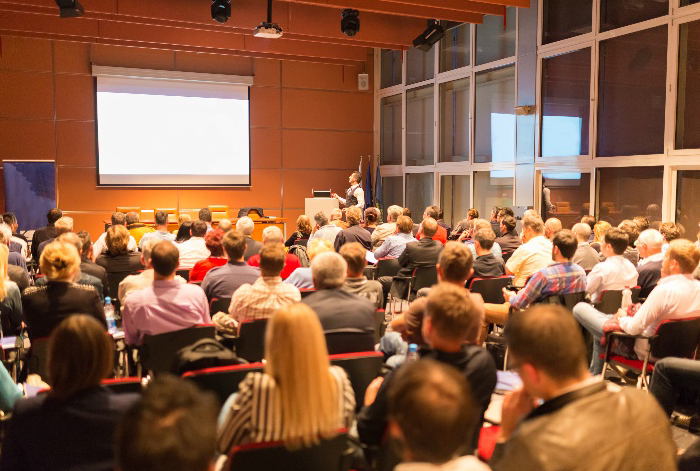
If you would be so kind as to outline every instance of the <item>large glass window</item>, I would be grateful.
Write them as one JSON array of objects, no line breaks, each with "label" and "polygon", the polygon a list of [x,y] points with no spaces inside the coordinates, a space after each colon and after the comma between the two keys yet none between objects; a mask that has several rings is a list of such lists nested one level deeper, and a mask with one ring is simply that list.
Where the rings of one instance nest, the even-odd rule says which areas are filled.
[{"label": "large glass window", "polygon": [[440,162],[458,162],[469,161],[470,126],[470,78],[465,78],[460,80],[445,83],[440,85],[440,123],[441,145]]},{"label": "large glass window", "polygon": [[400,165],[402,162],[402,117],[401,94],[381,99],[380,112],[381,127],[380,134],[380,165]]},{"label": "large glass window", "polygon": [[434,187],[434,173],[408,173],[406,176],[406,191],[405,195],[406,207],[410,209],[412,218],[415,223],[420,223],[424,211],[427,206],[433,205]]},{"label": "large glass window", "polygon": [[515,66],[510,66],[502,68],[490,70],[476,74],[475,80],[476,84],[475,139],[475,163],[492,162],[513,162],[515,153],[515,115],[514,111],[515,101]]},{"label": "large glass window", "polygon": [[700,21],[694,21],[680,25],[679,57],[678,62],[678,82],[676,136],[676,149],[691,149],[700,148],[700,134],[698,130],[700,126]]},{"label": "large glass window", "polygon": [[694,4],[700,3],[700,0],[681,0],[680,6],[686,6]]},{"label": "large glass window", "polygon": [[433,85],[410,90],[406,92],[406,166],[434,165],[434,91]]},{"label": "large glass window", "polygon": [[675,220],[682,234],[682,236],[691,240],[695,240],[700,220],[700,170],[685,170],[678,171],[677,178],[676,207]]},{"label": "large glass window", "polygon": [[484,15],[482,24],[476,24],[476,48],[475,57],[476,65],[479,65],[498,60],[514,56],[516,52],[516,7],[507,7],[505,19],[501,16],[489,15]]},{"label": "large glass window", "polygon": [[542,198],[541,211],[545,220],[551,217],[556,217],[561,221],[564,228],[570,228],[581,219],[583,215],[590,214],[590,173],[570,172],[546,172],[542,174],[543,193]]},{"label": "large glass window", "polygon": [[544,59],[542,65],[542,117],[541,156],[546,157],[555,157],[589,155],[590,84],[591,70],[591,49],[582,50]]},{"label": "large glass window", "polygon": [[479,212],[481,217],[487,219],[493,207],[513,206],[513,186],[514,172],[511,170],[493,170],[489,171],[474,172],[474,206]]},{"label": "large glass window", "polygon": [[440,202],[440,206],[444,212],[444,220],[453,227],[461,220],[466,218],[466,214],[470,206],[470,179],[469,175],[441,175]]},{"label": "large glass window", "polygon": [[407,51],[406,60],[406,84],[409,85],[431,79],[434,77],[435,54],[433,50],[426,52],[412,47]]},{"label": "large glass window", "polygon": [[386,221],[386,209],[392,205],[398,205],[403,207],[403,176],[393,176],[389,177],[384,177],[381,179],[382,183],[381,207],[383,220]]},{"label": "large glass window", "polygon": [[444,37],[440,42],[440,72],[445,72],[470,65],[470,24],[463,24],[459,25],[449,24],[445,24],[446,32]]},{"label": "large glass window", "polygon": [[596,214],[597,218],[609,222],[613,225],[618,225],[622,220],[631,219],[637,216],[646,216],[650,222],[660,221],[663,193],[663,175],[664,171],[662,165],[652,167],[635,167],[603,168],[597,169]]},{"label": "large glass window", "polygon": [[669,14],[669,0],[601,0],[600,10],[600,32],[630,25]]},{"label": "large glass window", "polygon": [[590,32],[592,31],[592,0],[545,0],[543,4],[543,36],[542,43],[546,44],[566,39]]},{"label": "large glass window", "polygon": [[390,50],[381,49],[381,88],[386,88],[397,85],[402,84],[402,51]]},{"label": "large glass window", "polygon": [[666,25],[602,41],[600,47],[598,114],[598,130],[597,155],[605,157],[650,154],[661,154],[664,150],[664,119],[665,111],[668,28]]}]

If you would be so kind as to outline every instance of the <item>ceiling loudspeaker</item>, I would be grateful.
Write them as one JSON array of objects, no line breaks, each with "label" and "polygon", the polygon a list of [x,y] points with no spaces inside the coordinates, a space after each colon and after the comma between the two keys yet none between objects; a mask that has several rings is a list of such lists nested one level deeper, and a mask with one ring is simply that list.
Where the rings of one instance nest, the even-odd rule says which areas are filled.
[{"label": "ceiling loudspeaker", "polygon": [[358,74],[358,90],[361,91],[368,91],[369,89],[369,75],[365,73],[361,74]]}]

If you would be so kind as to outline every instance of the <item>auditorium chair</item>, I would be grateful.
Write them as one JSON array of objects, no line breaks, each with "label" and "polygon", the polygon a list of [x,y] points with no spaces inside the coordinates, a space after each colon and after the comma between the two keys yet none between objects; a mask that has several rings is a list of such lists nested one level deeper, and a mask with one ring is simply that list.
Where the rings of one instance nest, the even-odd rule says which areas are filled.
[{"label": "auditorium chair", "polygon": [[140,217],[141,211],[141,207],[131,206],[119,206],[116,208],[116,212],[121,212],[125,214],[132,211],[137,212]]},{"label": "auditorium chair", "polygon": [[154,211],[154,216],[157,211],[162,211],[166,213],[168,218],[168,222],[171,223],[176,223],[178,222],[178,218],[177,209],[175,208],[155,208]]},{"label": "auditorium chair", "polygon": [[48,378],[47,369],[48,348],[49,342],[49,338],[42,338],[34,339],[31,343],[27,359],[27,368],[28,374],[37,374],[44,379]]},{"label": "auditorium chair", "polygon": [[184,281],[189,281],[189,277],[191,269],[180,269],[176,270],[176,275],[181,277],[186,280]]},{"label": "auditorium chair", "polygon": [[557,212],[561,213],[570,212],[571,210],[570,202],[556,202],[555,204]]},{"label": "auditorium chair", "polygon": [[258,320],[247,320],[240,323],[239,328],[239,334],[234,343],[236,355],[250,362],[257,362],[263,360],[265,353],[265,335],[268,319],[260,319]]},{"label": "auditorium chair", "polygon": [[573,293],[552,295],[537,303],[540,304],[553,304],[562,306],[566,307],[570,311],[572,311],[574,306],[580,302],[584,302],[586,293],[584,292]]},{"label": "auditorium chair", "polygon": [[378,279],[383,276],[396,276],[400,269],[401,268],[398,262],[398,258],[381,258],[377,260],[375,276],[377,280]]},{"label": "auditorium chair", "polygon": [[329,355],[352,353],[370,351],[374,350],[374,333],[365,332],[358,329],[349,328],[325,332],[326,343]]},{"label": "auditorium chair", "polygon": [[467,287],[470,291],[481,295],[485,303],[502,304],[505,302],[503,296],[502,289],[508,287],[512,281],[512,276],[504,275],[499,277],[484,277],[472,278],[468,283]]},{"label": "auditorium chair", "polygon": [[356,400],[356,409],[359,410],[363,405],[366,390],[369,385],[379,374],[383,361],[383,353],[374,351],[367,351],[354,353],[329,355],[329,359],[332,365],[339,366],[345,370],[352,385]]},{"label": "auditorium chair", "polygon": [[196,384],[200,389],[214,393],[218,398],[222,406],[231,394],[238,391],[239,385],[249,372],[263,372],[264,363],[249,363],[251,364],[235,365],[207,368],[199,370],[186,372],[182,377]]},{"label": "auditorium chair", "polygon": [[125,378],[111,378],[102,380],[101,384],[111,392],[119,394],[124,393],[142,393],[142,383],[140,377],[129,377]]},{"label": "auditorium chair", "polygon": [[315,289],[311,288],[312,289],[299,289],[302,300],[303,299],[309,296],[314,293],[315,293]]},{"label": "auditorium chair", "polygon": [[211,205],[207,208],[212,212],[212,216],[213,220],[218,221],[222,219],[229,219],[229,205]]},{"label": "auditorium chair", "polygon": [[[139,349],[140,362],[139,363],[139,370],[148,374],[153,375],[172,372],[177,353],[181,349],[194,343],[203,338],[215,339],[215,327],[208,324],[206,325],[199,325],[188,328],[166,333],[155,335],[145,335],[143,344]],[[143,376],[143,373],[138,375]]]},{"label": "auditorium chair", "polygon": [[[598,302],[594,304],[595,308],[599,311],[606,314],[614,314],[620,309],[622,302],[623,290],[606,290],[602,292]],[[638,302],[641,289],[641,287],[638,286],[631,288],[632,296],[632,302],[634,303]]]},{"label": "auditorium chair", "polygon": [[231,301],[231,298],[213,298],[210,302],[210,311],[211,315],[221,312],[228,313]]}]

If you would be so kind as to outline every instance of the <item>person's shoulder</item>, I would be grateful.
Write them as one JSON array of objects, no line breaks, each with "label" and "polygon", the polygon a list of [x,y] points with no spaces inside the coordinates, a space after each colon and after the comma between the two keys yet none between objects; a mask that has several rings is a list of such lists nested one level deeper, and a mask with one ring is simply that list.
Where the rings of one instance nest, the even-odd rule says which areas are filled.
[{"label": "person's shoulder", "polygon": [[29,297],[36,296],[40,296],[42,292],[43,293],[46,292],[48,288],[47,285],[43,285],[39,286],[35,285],[34,286],[30,286],[25,289],[23,293],[23,299],[28,299]]},{"label": "person's shoulder", "polygon": [[482,369],[487,372],[493,372],[494,376],[496,373],[496,365],[492,355],[483,347],[475,345],[470,345],[465,347],[465,352],[467,359],[467,364],[471,367]]},{"label": "person's shoulder", "polygon": [[14,293],[14,292],[18,293],[20,292],[19,287],[15,282],[10,280],[6,280],[5,283],[5,287],[8,293]]},{"label": "person's shoulder", "polygon": [[93,295],[98,295],[97,290],[93,285],[89,284],[75,283],[70,283],[70,289],[76,294],[81,294],[89,297]]},{"label": "person's shoulder", "polygon": [[41,394],[33,397],[27,397],[21,398],[16,402],[12,413],[15,420],[26,420],[33,415],[44,416],[41,410],[48,396],[45,394]]}]

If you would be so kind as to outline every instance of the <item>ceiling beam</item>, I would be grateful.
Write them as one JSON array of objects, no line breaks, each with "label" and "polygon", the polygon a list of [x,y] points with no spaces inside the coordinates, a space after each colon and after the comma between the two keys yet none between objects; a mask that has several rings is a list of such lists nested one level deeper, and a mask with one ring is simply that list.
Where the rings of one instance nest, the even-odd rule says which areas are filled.
[{"label": "ceiling beam", "polygon": [[[429,4],[424,0],[380,0],[384,3],[394,3],[419,6],[427,6],[430,8],[436,8],[459,11],[476,13],[503,16],[503,10],[502,6],[494,4],[482,2],[478,0],[432,0]],[[332,3],[335,0],[327,0]]]},{"label": "ceiling beam", "polygon": [[510,6],[528,8],[530,7],[530,0],[471,0],[482,3],[487,3],[504,6]]}]

